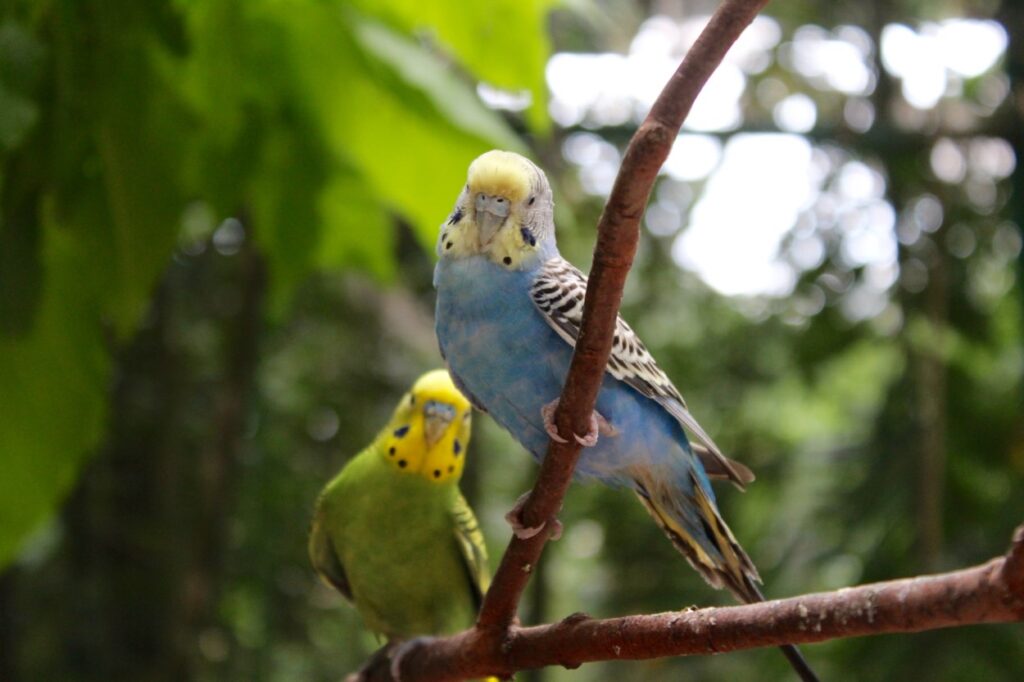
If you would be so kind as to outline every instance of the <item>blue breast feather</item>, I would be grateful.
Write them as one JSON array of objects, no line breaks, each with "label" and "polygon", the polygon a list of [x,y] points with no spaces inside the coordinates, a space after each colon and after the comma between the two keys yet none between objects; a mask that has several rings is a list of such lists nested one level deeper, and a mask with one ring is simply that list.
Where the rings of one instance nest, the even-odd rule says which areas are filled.
[{"label": "blue breast feather", "polygon": [[[457,259],[442,259],[435,268],[434,283],[437,288],[436,327],[441,350],[453,375],[482,407],[538,459],[543,457],[548,443],[540,408],[560,395],[573,350],[547,323],[531,301],[529,289],[539,269],[509,271],[480,256]],[[597,411],[620,432],[616,436],[602,436],[594,447],[583,449],[576,472],[578,478],[595,478],[607,484],[635,487],[631,470],[665,468],[683,492],[692,491],[691,470],[714,501],[712,489],[701,464],[692,454],[682,426],[659,405],[606,373],[597,402]]]}]

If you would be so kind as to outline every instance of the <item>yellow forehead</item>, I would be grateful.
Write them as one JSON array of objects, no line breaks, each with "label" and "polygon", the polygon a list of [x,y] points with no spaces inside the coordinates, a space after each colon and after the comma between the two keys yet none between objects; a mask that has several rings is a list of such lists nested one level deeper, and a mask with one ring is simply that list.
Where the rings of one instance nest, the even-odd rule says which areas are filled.
[{"label": "yellow forehead", "polygon": [[512,152],[493,150],[482,155],[471,163],[468,173],[468,185],[472,193],[482,192],[486,194],[502,196],[508,199],[513,203],[517,203],[525,199],[531,190],[532,169],[529,163],[524,157]]},{"label": "yellow forehead", "polygon": [[469,408],[469,402],[455,386],[447,371],[443,369],[438,369],[426,373],[417,380],[412,389],[412,394],[422,400],[437,400],[451,405],[461,412]]}]

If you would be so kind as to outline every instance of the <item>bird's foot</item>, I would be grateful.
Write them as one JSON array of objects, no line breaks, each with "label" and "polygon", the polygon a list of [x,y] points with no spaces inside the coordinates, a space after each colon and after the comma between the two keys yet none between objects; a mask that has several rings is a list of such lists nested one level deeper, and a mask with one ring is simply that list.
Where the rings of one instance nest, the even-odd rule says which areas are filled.
[{"label": "bird's foot", "polygon": [[[520,496],[515,503],[512,509],[505,515],[505,519],[511,527],[515,536],[520,539],[528,539],[535,536],[544,529],[546,522],[543,522],[536,526],[528,527],[523,524],[521,516],[524,504],[530,493],[528,492]],[[550,540],[558,540],[561,536],[563,527],[561,523],[557,518],[553,518]]]},{"label": "bird's foot", "polygon": [[390,663],[389,669],[391,676],[395,682],[401,682],[400,669],[403,658],[413,649],[417,646],[426,644],[433,640],[433,637],[421,636],[397,643],[389,653]]},{"label": "bird's foot", "polygon": [[554,413],[559,403],[559,398],[557,398],[541,407],[541,412],[546,432],[553,441],[567,444],[568,440],[560,436],[554,423]]},{"label": "bird's foot", "polygon": [[[575,440],[584,447],[591,447],[597,444],[600,435],[609,436],[615,436],[619,432],[600,414],[595,410],[591,413],[588,433],[583,436],[572,434]],[[541,412],[546,432],[555,442],[566,443],[567,439],[561,437],[554,422],[554,414],[560,400],[557,398],[542,407]]]}]

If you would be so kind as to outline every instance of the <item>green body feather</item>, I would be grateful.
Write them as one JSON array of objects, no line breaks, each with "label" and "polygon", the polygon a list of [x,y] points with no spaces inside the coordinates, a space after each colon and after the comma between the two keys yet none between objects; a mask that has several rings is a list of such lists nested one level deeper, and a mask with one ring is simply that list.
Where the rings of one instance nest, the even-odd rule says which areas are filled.
[{"label": "green body feather", "polygon": [[[476,522],[454,479],[438,485],[420,476],[396,473],[372,446],[360,454],[327,486],[319,501],[311,538],[311,553],[316,569],[353,601],[369,628],[390,638],[404,639],[415,635],[449,633],[472,625],[485,583],[482,542]],[[480,557],[475,563],[465,552],[467,541]]]},{"label": "green body feather", "polygon": [[[402,400],[395,416],[376,441],[350,461],[326,487],[317,502],[308,548],[313,566],[322,578],[353,602],[369,628],[391,639],[450,633],[472,626],[488,581],[486,550],[475,517],[457,487],[469,434],[469,404],[455,390],[445,372],[442,383],[437,376],[426,375],[442,385],[438,387],[426,380],[428,389],[437,389],[433,396],[456,406],[457,413],[446,433],[430,448],[424,447],[418,410],[431,395],[422,387],[424,379]],[[459,399],[448,396],[449,388]]]}]

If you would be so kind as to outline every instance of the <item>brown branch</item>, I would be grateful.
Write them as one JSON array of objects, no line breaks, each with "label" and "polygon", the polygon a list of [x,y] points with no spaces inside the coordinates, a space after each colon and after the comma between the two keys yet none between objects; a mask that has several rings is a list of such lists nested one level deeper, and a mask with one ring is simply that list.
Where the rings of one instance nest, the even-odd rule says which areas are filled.
[{"label": "brown branch", "polygon": [[[974,568],[935,576],[915,578],[749,605],[597,620],[580,613],[553,624],[524,628],[514,624],[518,602],[547,540],[548,532],[527,540],[513,539],[506,551],[475,628],[407,650],[401,662],[405,682],[430,682],[496,675],[507,676],[524,669],[555,665],[574,667],[589,661],[704,654],[890,632],[911,632],[960,625],[1014,621],[1024,619],[1024,526],[1018,529],[1008,555]],[[660,96],[629,145],[611,195],[601,217],[580,335],[555,419],[560,433],[585,433],[607,363],[623,285],[636,250],[640,220],[655,179],[696,96],[725,53],[767,0],[725,0]],[[579,455],[579,445],[551,443],[534,487],[522,510],[523,521],[530,527],[555,520]],[[391,681],[388,656],[378,654],[357,677],[368,682]]]},{"label": "brown branch", "polygon": [[[579,337],[554,420],[560,433],[586,433],[610,352],[623,287],[639,240],[639,223],[657,175],[697,95],[728,50],[768,0],[725,0],[681,63],[630,142],[606,206],[600,219]],[[526,540],[513,538],[502,559],[479,616],[478,627],[499,638],[513,621],[521,595],[548,539],[547,531]],[[569,443],[550,442],[536,483],[522,509],[523,524],[533,527],[547,521],[547,530],[559,511],[580,453],[580,446],[570,439]]]},{"label": "brown branch", "polygon": [[[579,336],[554,420],[560,433],[586,433],[610,353],[624,283],[635,254],[639,236],[639,224],[655,180],[696,97],[727,51],[768,0],[724,0],[663,90],[629,144],[609,198],[600,219]],[[546,525],[546,531],[527,539],[513,538],[503,556],[481,610],[476,628],[462,636],[495,647],[508,641],[521,596],[546,543],[568,487],[580,453],[580,446],[571,440],[567,443],[550,442],[536,482],[522,508],[521,517],[526,526]]]},{"label": "brown branch", "polygon": [[[1018,527],[1008,554],[972,568],[949,573],[898,580],[749,605],[714,608],[597,620],[578,613],[557,623],[525,628],[512,626],[503,641],[498,642],[475,629],[413,649],[403,660],[403,682],[437,682],[494,675],[508,676],[520,670],[555,665],[574,667],[586,662],[623,659],[639,660],[668,656],[713,654],[760,647],[817,642],[838,638],[898,632],[913,632],[973,624],[1012,622],[1024,619],[1024,526]],[[391,681],[387,661],[381,658],[363,673],[367,682]]]},{"label": "brown branch", "polygon": [[[975,623],[1016,621],[1024,618],[1024,529],[1019,528],[1008,556],[971,569],[750,605],[598,620],[579,614],[553,624],[524,628],[513,623],[519,600],[547,540],[548,532],[527,540],[513,539],[506,551],[475,628],[407,650],[401,662],[405,682],[454,680],[491,675],[509,676],[520,670],[555,665],[572,667],[591,661],[703,654],[889,632],[909,632]],[[585,433],[607,362],[623,285],[635,253],[641,217],[655,179],[698,92],[734,42],[767,0],[725,0],[660,96],[629,145],[611,195],[600,220],[581,331],[555,419],[560,433]],[[555,520],[579,455],[579,445],[552,443],[549,447],[536,484],[522,510],[523,521],[530,527]],[[388,657],[378,654],[358,676],[367,682],[391,680]]]}]

